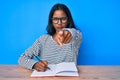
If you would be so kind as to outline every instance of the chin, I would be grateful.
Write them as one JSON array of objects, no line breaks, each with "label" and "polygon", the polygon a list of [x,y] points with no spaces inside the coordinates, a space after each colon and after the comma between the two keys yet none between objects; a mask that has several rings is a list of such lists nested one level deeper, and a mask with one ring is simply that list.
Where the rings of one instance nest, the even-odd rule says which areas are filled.
[{"label": "chin", "polygon": [[58,28],[57,31],[59,31],[63,29],[64,28]]}]

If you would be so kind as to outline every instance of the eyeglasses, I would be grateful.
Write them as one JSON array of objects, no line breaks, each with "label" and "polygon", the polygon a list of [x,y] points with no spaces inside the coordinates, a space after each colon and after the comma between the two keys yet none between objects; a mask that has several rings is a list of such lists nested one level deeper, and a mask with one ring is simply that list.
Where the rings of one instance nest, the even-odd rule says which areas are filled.
[{"label": "eyeglasses", "polygon": [[58,24],[59,21],[59,19],[61,23],[64,24],[67,22],[68,18],[69,17],[56,18],[58,17],[54,17],[53,16],[52,21],[54,24]]}]

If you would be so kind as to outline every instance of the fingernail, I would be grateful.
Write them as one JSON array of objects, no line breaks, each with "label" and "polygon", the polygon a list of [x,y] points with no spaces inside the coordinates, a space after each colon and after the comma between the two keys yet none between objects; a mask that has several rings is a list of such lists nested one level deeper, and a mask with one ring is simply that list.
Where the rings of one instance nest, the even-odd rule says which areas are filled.
[{"label": "fingernail", "polygon": [[62,47],[62,44],[60,44],[60,47]]}]

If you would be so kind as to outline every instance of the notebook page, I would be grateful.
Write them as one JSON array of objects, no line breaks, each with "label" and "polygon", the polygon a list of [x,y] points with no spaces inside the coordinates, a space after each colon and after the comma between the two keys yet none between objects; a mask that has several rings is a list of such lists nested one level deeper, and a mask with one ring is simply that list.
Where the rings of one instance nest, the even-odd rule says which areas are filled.
[{"label": "notebook page", "polygon": [[77,70],[76,66],[74,62],[65,62],[57,64],[55,71],[56,73],[63,72],[61,71],[65,72],[68,71],[68,72],[72,71],[73,73],[73,71],[77,72]]}]

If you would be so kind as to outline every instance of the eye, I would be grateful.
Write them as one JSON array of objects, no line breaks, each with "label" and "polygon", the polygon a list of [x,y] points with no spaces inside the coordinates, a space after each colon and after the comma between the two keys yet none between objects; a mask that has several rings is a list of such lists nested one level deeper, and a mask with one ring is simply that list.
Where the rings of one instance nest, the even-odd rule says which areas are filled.
[{"label": "eye", "polygon": [[65,17],[60,18],[63,20],[67,20],[69,18]]},{"label": "eye", "polygon": [[59,18],[52,18],[52,20],[59,20]]}]

